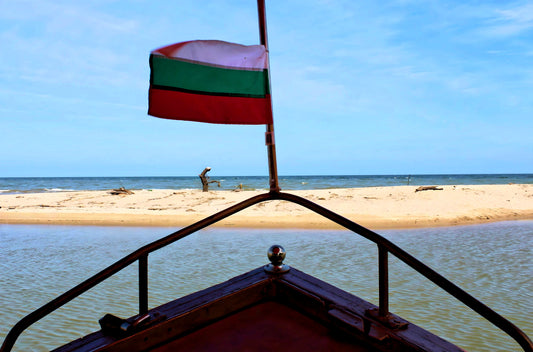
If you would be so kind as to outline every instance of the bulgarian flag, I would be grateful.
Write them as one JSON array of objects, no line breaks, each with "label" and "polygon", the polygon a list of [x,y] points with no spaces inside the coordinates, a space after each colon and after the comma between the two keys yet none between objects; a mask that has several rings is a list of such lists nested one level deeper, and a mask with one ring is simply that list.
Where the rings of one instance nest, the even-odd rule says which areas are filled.
[{"label": "bulgarian flag", "polygon": [[198,40],[174,44],[152,51],[150,57],[151,72],[149,94],[149,109],[148,114],[162,118],[225,124],[272,124],[272,116],[268,67],[268,54],[263,45],[247,46],[215,40]]}]

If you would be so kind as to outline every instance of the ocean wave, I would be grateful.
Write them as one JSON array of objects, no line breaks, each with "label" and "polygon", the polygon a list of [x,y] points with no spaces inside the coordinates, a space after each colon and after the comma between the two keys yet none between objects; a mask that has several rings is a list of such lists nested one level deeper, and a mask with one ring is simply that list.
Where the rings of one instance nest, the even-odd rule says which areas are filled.
[{"label": "ocean wave", "polygon": [[49,193],[62,192],[66,192],[77,191],[74,189],[52,188],[39,188],[35,189],[2,189],[0,190],[0,194],[21,194],[40,193]]},{"label": "ocean wave", "polygon": [[63,192],[76,191],[75,189],[71,189],[57,188],[46,188],[45,187],[44,192]]},{"label": "ocean wave", "polygon": [[[488,174],[466,175],[413,175],[320,175],[280,176],[279,183],[281,189],[292,190],[374,187],[409,185],[451,185],[500,184],[512,183],[529,184],[533,183],[533,174]],[[175,177],[43,177],[21,178],[0,178],[0,194],[17,193],[31,193],[94,190],[108,190],[122,187],[133,190],[146,189],[203,189],[198,176],[177,176]],[[210,189],[217,190],[232,190],[237,188],[241,185],[248,190],[252,189],[259,190],[268,188],[269,180],[267,176],[219,176],[213,175],[210,180],[217,180],[222,183],[220,188],[210,184]]]}]

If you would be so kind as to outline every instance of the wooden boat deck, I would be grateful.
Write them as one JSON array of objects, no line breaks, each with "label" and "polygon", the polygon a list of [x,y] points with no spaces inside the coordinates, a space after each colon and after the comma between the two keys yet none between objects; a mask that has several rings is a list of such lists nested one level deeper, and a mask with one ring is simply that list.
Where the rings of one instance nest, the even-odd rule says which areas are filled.
[{"label": "wooden boat deck", "polygon": [[155,352],[168,352],[180,350],[185,350],[201,352],[208,351],[230,352],[239,351],[318,351],[350,351],[361,352],[372,351],[372,349],[357,345],[340,334],[336,334],[325,326],[297,311],[285,305],[271,301],[254,306],[249,309],[237,313],[225,319],[200,329],[183,337],[170,342],[160,347],[151,350]]},{"label": "wooden boat deck", "polygon": [[[89,351],[214,351],[238,351],[277,350],[281,348],[297,351],[463,351],[458,347],[433,334],[411,323],[407,323],[401,328],[390,327],[368,314],[375,306],[357,297],[293,268],[285,274],[269,274],[261,267],[220,284],[173,301],[148,311],[153,320],[132,333],[116,334],[99,331],[58,348],[56,352]],[[133,324],[137,316],[126,320]],[[402,321],[399,317],[393,316],[393,320]]]}]

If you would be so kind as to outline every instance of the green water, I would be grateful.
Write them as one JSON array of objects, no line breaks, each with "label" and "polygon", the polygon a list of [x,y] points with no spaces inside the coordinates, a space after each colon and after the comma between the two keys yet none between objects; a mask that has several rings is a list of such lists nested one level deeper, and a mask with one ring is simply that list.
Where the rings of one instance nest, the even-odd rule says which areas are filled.
[{"label": "green water", "polygon": [[[377,250],[375,245],[346,231],[247,229],[207,229],[150,255],[149,260],[149,305],[154,307],[173,299],[223,281],[266,263],[266,250],[272,243],[283,244],[288,253],[286,263],[374,303],[378,302],[377,283]],[[0,225],[0,341],[20,318],[141,246],[176,230],[168,228],[97,227],[13,225]],[[532,337],[533,293],[532,269],[533,221],[520,221],[471,226],[427,229],[383,231],[382,234],[507,318]],[[390,310],[470,351],[520,351],[519,346],[510,338],[402,263],[390,257]],[[45,351],[98,329],[98,320],[106,313],[127,317],[137,313],[137,268],[134,264],[31,327],[18,339],[14,351]]]}]

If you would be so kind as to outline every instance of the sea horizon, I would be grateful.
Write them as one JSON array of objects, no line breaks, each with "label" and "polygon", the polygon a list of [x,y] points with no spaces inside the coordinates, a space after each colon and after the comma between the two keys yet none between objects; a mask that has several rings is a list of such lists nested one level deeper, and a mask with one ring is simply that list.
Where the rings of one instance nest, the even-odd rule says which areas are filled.
[{"label": "sea horizon", "polygon": [[[470,185],[493,184],[533,184],[533,173],[512,173],[506,174],[496,173],[494,174],[401,174],[379,175],[283,175],[279,176],[279,183],[282,190],[299,190],[345,188],[379,187],[413,185]],[[45,177],[0,177],[0,194],[11,193],[33,193],[67,191],[106,190],[123,187],[127,189],[201,189],[201,182],[198,176],[77,176],[73,177],[63,176],[47,176]],[[211,181],[219,181],[210,184],[210,190],[231,190],[239,188],[245,190],[266,190],[269,186],[268,176],[243,176],[209,175]]]}]

